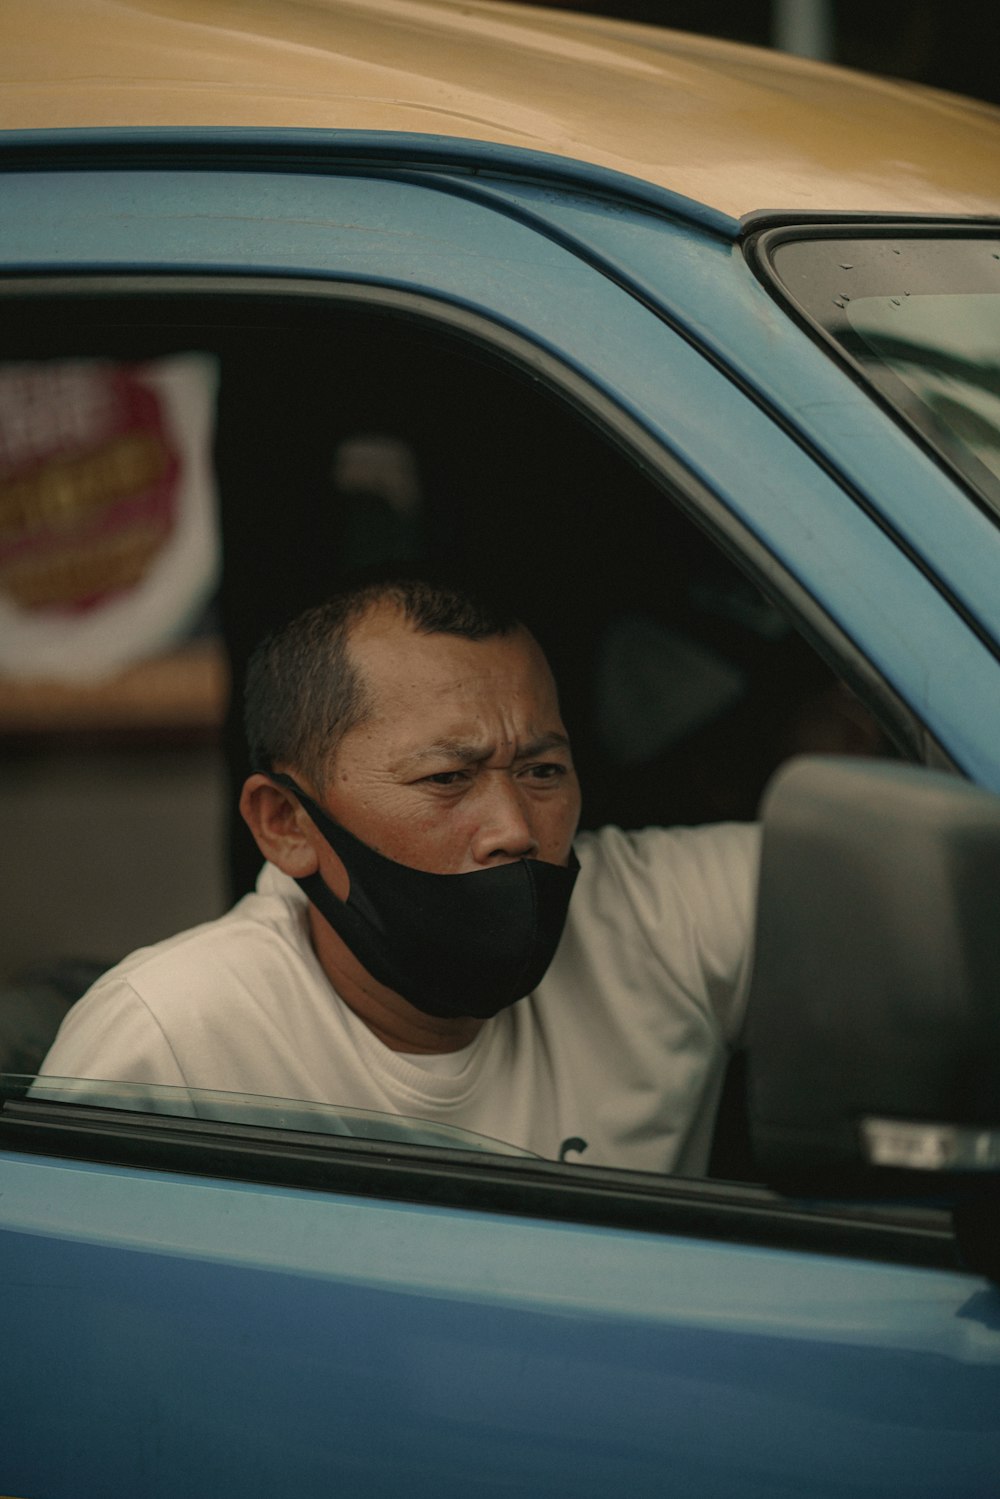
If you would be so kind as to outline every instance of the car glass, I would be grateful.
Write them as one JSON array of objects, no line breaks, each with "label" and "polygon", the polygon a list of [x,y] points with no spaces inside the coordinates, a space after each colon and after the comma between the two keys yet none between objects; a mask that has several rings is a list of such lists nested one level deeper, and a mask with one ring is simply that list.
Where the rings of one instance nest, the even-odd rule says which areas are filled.
[{"label": "car glass", "polygon": [[474,1151],[532,1158],[530,1151],[453,1126],[369,1110],[328,1105],[312,1101],[275,1098],[242,1093],[173,1086],[73,1078],[33,1077],[0,1074],[0,1100],[27,1096],[33,1101],[82,1105],[92,1109],[117,1110],[351,1138]]},{"label": "car glass", "polygon": [[1000,241],[994,238],[887,238],[874,234],[859,239],[821,238],[774,244],[769,261],[783,288],[862,370],[883,396],[1000,512]]}]

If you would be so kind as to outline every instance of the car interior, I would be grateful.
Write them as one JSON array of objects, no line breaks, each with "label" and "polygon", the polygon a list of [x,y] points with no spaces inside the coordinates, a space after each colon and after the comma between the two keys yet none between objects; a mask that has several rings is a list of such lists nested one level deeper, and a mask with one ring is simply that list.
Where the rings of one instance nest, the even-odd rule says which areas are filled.
[{"label": "car interior", "polygon": [[[897,756],[904,749],[803,631],[791,608],[699,524],[689,496],[673,492],[565,390],[549,385],[498,347],[420,316],[342,299],[285,299],[277,290],[220,295],[146,283],[7,296],[1,357],[5,363],[102,360],[134,365],[182,353],[208,353],[218,366],[213,466],[223,551],[221,585],[194,629],[213,640],[237,685],[256,641],[362,567],[389,563],[444,566],[503,595],[535,632],[552,661],[583,789],[583,826],[637,827],[754,818],[762,790],[776,767],[796,752]],[[211,721],[184,730],[6,728],[0,746],[8,777],[32,761],[39,796],[55,795],[67,768],[112,752],[137,779],[167,751],[179,768],[211,758],[223,812],[227,901],[252,888],[260,856],[233,807],[247,764],[236,690]],[[124,951],[67,950],[55,901],[49,939],[14,971],[0,972],[0,1072],[34,1072],[67,1006]],[[750,1174],[741,1146],[737,1084],[723,1103],[714,1174],[742,1179]],[[151,894],[195,878],[183,852],[140,851]],[[119,826],[91,832],[86,863],[72,876],[94,892],[116,854],[100,840],[129,834]],[[22,880],[47,881],[27,847],[12,854]]]}]

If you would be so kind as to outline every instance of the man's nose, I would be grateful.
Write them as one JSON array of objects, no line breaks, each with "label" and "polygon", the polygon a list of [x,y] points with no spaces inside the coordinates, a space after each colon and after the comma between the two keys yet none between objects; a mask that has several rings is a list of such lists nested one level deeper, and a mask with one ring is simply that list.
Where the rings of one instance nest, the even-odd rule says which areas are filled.
[{"label": "man's nose", "polygon": [[486,865],[505,859],[537,856],[539,845],[533,827],[525,797],[514,780],[506,774],[494,772],[483,777],[478,823],[472,842],[472,854],[477,864]]}]

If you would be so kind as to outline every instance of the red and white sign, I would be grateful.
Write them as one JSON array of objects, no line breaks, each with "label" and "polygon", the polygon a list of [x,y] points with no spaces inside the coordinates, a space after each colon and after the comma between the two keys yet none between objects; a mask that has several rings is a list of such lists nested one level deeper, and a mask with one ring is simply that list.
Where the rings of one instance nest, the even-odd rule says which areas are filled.
[{"label": "red and white sign", "polygon": [[97,678],[168,646],[190,627],[217,584],[220,556],[211,454],[217,374],[215,359],[194,353],[137,365],[97,361],[23,363],[0,366],[0,670],[19,676]]}]

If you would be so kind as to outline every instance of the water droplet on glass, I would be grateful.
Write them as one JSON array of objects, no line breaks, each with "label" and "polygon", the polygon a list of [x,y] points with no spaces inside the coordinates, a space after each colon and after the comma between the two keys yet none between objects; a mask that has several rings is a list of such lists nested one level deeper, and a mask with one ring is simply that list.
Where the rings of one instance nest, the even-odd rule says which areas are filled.
[{"label": "water droplet on glass", "polygon": [[901,305],[901,302],[899,298],[890,298],[890,304],[897,307]]},{"label": "water droplet on glass", "polygon": [[904,297],[909,297],[911,294],[909,290],[904,291]]},{"label": "water droplet on glass", "polygon": [[840,295],[844,303],[850,302],[850,296],[845,293],[841,293]]},{"label": "water droplet on glass", "polygon": [[841,263],[841,268],[845,270],[849,270],[853,268],[853,263]]},{"label": "water droplet on glass", "polygon": [[834,305],[840,308],[844,308],[844,301],[839,297],[835,297],[832,299]]}]

